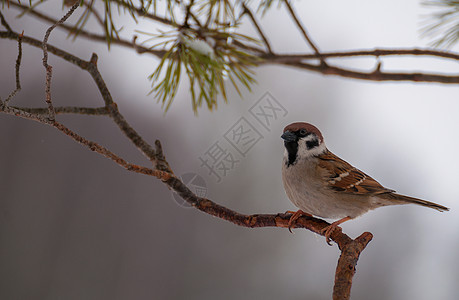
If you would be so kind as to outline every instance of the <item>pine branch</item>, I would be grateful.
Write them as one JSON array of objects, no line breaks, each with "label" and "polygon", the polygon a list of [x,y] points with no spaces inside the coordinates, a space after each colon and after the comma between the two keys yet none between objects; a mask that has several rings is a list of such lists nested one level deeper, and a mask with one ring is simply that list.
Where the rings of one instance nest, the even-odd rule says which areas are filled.
[{"label": "pine branch", "polygon": [[[189,77],[193,108],[196,114],[198,108],[205,102],[210,110],[217,106],[217,97],[220,93],[226,102],[225,76],[240,94],[240,85],[250,89],[254,81],[251,70],[259,65],[274,64],[297,68],[326,75],[332,75],[362,80],[385,81],[436,82],[454,84],[458,83],[459,74],[449,74],[417,72],[391,72],[380,67],[384,63],[380,57],[392,55],[420,55],[457,60],[459,55],[453,52],[439,51],[428,49],[382,49],[325,53],[319,52],[318,47],[313,43],[291,5],[288,1],[279,1],[279,4],[285,4],[294,21],[308,43],[314,49],[314,54],[274,54],[265,34],[252,13],[245,4],[242,5],[243,11],[241,15],[247,14],[267,50],[260,48],[248,37],[239,38],[239,35],[227,31],[229,25],[215,22],[234,18],[234,8],[227,2],[190,2],[185,7],[186,14],[182,25],[176,23],[174,18],[170,20],[162,18],[148,12],[149,6],[141,7],[132,6],[128,1],[109,0],[115,4],[125,8],[136,17],[144,17],[174,28],[169,34],[152,35],[152,39],[166,38],[166,41],[154,47],[147,47],[137,43],[137,35],[130,42],[118,36],[111,38],[110,44],[129,48],[141,54],[146,53],[159,57],[162,61],[157,69],[150,77],[153,82],[152,90],[167,112],[178,90],[181,75]],[[326,58],[341,58],[373,55],[378,66],[375,70],[364,70],[360,71],[324,63]],[[80,29],[79,36],[99,42],[106,42],[106,36],[94,34]],[[53,24],[57,21],[32,8],[28,13]],[[188,49],[195,44],[201,44],[209,48],[202,56],[199,50]],[[70,33],[74,32],[75,27],[64,24],[58,27]],[[207,15],[211,16],[204,26],[199,18]],[[12,3],[13,6],[23,10],[30,9],[24,5]],[[322,62],[319,66],[309,63],[308,60],[318,60]],[[198,16],[191,8],[198,4]],[[88,5],[93,13],[97,13],[94,8]],[[274,1],[264,3],[270,7]],[[182,45],[187,39],[189,44]],[[210,53],[213,57],[207,57]]]}]

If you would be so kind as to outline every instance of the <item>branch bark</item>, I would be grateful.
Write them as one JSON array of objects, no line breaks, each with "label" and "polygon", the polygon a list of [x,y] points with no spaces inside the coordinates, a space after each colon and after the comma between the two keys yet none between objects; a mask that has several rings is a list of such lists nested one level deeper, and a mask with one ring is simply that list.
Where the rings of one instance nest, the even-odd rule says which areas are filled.
[{"label": "branch bark", "polygon": [[350,299],[351,288],[352,284],[353,277],[356,271],[356,267],[358,259],[361,253],[372,239],[373,235],[369,232],[365,232],[355,239],[348,242],[342,248],[340,247],[341,253],[338,262],[335,274],[335,281],[333,291],[333,300],[345,300]]}]

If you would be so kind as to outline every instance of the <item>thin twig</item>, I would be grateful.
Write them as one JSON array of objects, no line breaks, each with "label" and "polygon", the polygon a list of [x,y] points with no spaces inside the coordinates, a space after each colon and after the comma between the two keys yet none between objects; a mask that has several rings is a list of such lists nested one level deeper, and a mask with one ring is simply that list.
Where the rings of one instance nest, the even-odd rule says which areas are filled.
[{"label": "thin twig", "polygon": [[32,113],[10,106],[8,106],[0,101],[0,111],[7,114],[22,118],[36,121],[45,124],[50,124],[51,122],[48,117],[46,114],[46,116]]},{"label": "thin twig", "polygon": [[209,3],[210,7],[209,8],[208,13],[204,27],[205,29],[209,28],[211,20],[212,20],[212,16],[213,10],[214,7],[217,2],[213,1],[210,1]]},{"label": "thin twig", "polygon": [[5,104],[8,105],[10,100],[21,90],[20,77],[20,69],[22,57],[22,40],[24,33],[24,31],[19,35],[18,40],[18,55],[16,60],[15,69],[16,88],[13,90],[5,100]]},{"label": "thin twig", "polygon": [[93,9],[93,6],[94,0],[90,0],[92,1],[89,3],[84,2],[82,3],[86,6],[90,13],[92,13],[101,27],[104,28],[104,21],[100,15],[97,10]]},{"label": "thin twig", "polygon": [[45,65],[46,71],[46,86],[45,88],[46,102],[48,106],[48,118],[52,121],[56,120],[55,119],[55,111],[52,103],[51,94],[51,86],[52,70],[52,66],[48,65]]},{"label": "thin twig", "polygon": [[304,27],[301,22],[297,17],[295,12],[289,2],[289,0],[285,0],[284,2],[289,12],[296,24],[299,29],[308,43],[314,51],[316,56],[320,58],[322,64],[326,64],[318,49],[308,35],[305,28]]},{"label": "thin twig", "polygon": [[76,1],[74,5],[70,9],[61,19],[50,27],[48,29],[45,34],[42,45],[43,53],[43,65],[46,70],[46,86],[45,90],[46,98],[46,102],[48,106],[49,116],[50,120],[55,120],[55,113],[52,101],[51,94],[52,66],[48,65],[48,54],[47,43],[50,35],[53,29],[62,24],[70,17],[79,5],[79,1]]},{"label": "thin twig", "polygon": [[[108,115],[109,113],[106,107],[91,108],[89,107],[77,107],[70,106],[66,107],[54,107],[54,108],[56,115],[61,114],[73,114],[88,115],[97,116]],[[17,107],[13,106],[14,108],[27,112],[34,114],[38,114],[43,115],[48,113],[48,109],[46,108],[35,108]]]},{"label": "thin twig", "polygon": [[110,2],[113,2],[126,8],[131,9],[137,13],[140,16],[162,23],[162,24],[172,26],[177,28],[181,26],[172,20],[152,14],[149,13],[142,8],[136,7],[127,3],[126,1],[114,0],[110,0]]},{"label": "thin twig", "polygon": [[9,25],[1,12],[0,10],[0,17],[1,23],[5,28],[8,32],[12,32],[12,30],[10,26]]},{"label": "thin twig", "polygon": [[[373,56],[376,58],[383,56],[401,56],[399,55],[408,56],[428,56],[455,60],[459,60],[459,54],[451,52],[428,49],[421,49],[416,48],[412,49],[385,49],[363,50],[350,51],[330,52],[322,52],[319,56],[326,58],[341,58],[350,57],[369,56]],[[314,54],[265,54],[260,56],[260,58],[271,61],[282,62],[300,62],[301,60],[318,59],[320,58]]]},{"label": "thin twig", "polygon": [[[160,58],[167,52],[164,50],[156,50],[147,48],[124,39],[115,37],[111,40],[111,44],[114,44],[134,49],[140,54],[147,53],[151,54],[159,58]],[[106,36],[92,33],[81,29],[78,31],[78,35],[94,41],[106,43]],[[35,10],[32,10],[28,13],[40,19],[52,24],[54,24],[59,21]],[[58,27],[65,30],[71,34],[75,32],[75,28],[73,26],[62,24]],[[29,8],[26,6],[18,3],[12,2],[12,6],[16,7],[23,10],[27,10]]]},{"label": "thin twig", "polygon": [[71,138],[77,142],[85,146],[91,150],[97,152],[105,157],[110,159],[125,169],[134,172],[146,175],[153,176],[161,180],[165,181],[172,177],[170,173],[159,170],[155,170],[148,168],[129,163],[125,160],[104,147],[95,142],[88,140],[74,132],[62,124],[58,122],[51,123],[51,125]]},{"label": "thin twig", "polygon": [[192,12],[190,10],[190,15],[196,24],[197,24],[198,28],[203,28],[202,24],[198,17]]},{"label": "thin twig", "polygon": [[166,171],[172,174],[173,174],[173,172],[171,168],[164,155],[163,151],[162,146],[159,140],[157,140],[155,141],[156,161],[156,169]]},{"label": "thin twig", "polygon": [[273,52],[271,48],[270,44],[266,36],[263,32],[257,21],[254,16],[250,9],[247,7],[245,3],[242,3],[242,6],[244,10],[244,14],[247,14],[251,20],[253,24],[258,32],[258,33],[264,42],[265,45],[269,53],[272,54]]},{"label": "thin twig", "polygon": [[189,26],[188,22],[191,12],[191,7],[193,6],[194,2],[194,0],[190,0],[189,4],[186,7],[186,13],[182,27],[183,26],[185,28],[189,28]]},{"label": "thin twig", "polygon": [[97,67],[97,56],[94,52],[90,60],[87,64],[82,65],[83,69],[89,72],[98,87],[99,90],[111,117],[119,127],[121,130],[153,164],[156,164],[156,159],[154,150],[129,124],[124,117],[119,111],[116,103],[114,102],[110,92],[103,79]]}]

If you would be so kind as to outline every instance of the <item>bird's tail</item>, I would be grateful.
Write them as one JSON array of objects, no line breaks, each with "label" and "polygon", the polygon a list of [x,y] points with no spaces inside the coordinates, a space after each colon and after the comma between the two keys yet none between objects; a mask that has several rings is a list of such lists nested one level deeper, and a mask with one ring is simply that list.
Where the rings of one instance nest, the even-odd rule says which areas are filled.
[{"label": "bird's tail", "polygon": [[378,196],[394,202],[400,202],[396,204],[416,204],[435,209],[441,212],[445,211],[449,211],[449,208],[436,203],[412,197],[402,195],[394,193],[385,193],[387,194],[382,194],[378,195]]}]

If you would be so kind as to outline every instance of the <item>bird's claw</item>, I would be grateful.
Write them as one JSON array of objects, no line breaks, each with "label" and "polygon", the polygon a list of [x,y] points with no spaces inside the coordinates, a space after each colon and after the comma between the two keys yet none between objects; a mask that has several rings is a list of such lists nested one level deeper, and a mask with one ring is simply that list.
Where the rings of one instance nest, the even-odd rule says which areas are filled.
[{"label": "bird's claw", "polygon": [[331,239],[330,237],[334,230],[336,229],[337,225],[332,224],[322,229],[321,232],[324,236],[326,239],[326,243],[331,246],[332,246]]},{"label": "bird's claw", "polygon": [[288,229],[290,233],[293,233],[291,229],[293,225],[297,220],[300,217],[304,215],[305,216],[313,217],[312,216],[312,215],[301,210],[299,210],[295,212],[293,211],[288,211],[285,213],[291,213],[292,215],[289,220],[288,225]]},{"label": "bird's claw", "polygon": [[327,244],[331,246],[331,241],[330,237],[333,232],[338,226],[339,225],[353,218],[349,217],[350,216],[343,218],[334,222],[321,230],[321,234],[322,234],[325,236]]}]

